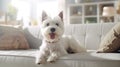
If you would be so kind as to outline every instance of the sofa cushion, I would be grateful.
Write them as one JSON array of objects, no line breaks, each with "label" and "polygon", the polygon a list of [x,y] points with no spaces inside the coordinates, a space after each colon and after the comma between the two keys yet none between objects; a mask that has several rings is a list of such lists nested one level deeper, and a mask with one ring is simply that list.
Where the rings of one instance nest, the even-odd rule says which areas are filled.
[{"label": "sofa cushion", "polygon": [[58,59],[56,63],[39,65],[35,64],[35,59],[36,51],[38,50],[34,49],[30,49],[28,50],[0,50],[0,67],[119,67],[120,65],[120,61],[119,63],[120,59],[120,54],[116,53],[97,53],[94,51],[88,51],[87,53],[69,54],[62,57],[59,60]]},{"label": "sofa cushion", "polygon": [[11,50],[16,49],[29,49],[29,46],[25,37],[22,31],[23,30],[21,30],[17,28],[15,28],[11,26],[0,26],[0,50],[7,50],[5,49],[9,50],[13,49]]},{"label": "sofa cushion", "polygon": [[113,52],[119,49],[120,47],[120,23],[117,24],[109,31],[101,42],[100,46],[97,52]]},{"label": "sofa cushion", "polygon": [[[96,53],[96,51],[94,50],[87,50],[87,52],[85,53],[80,53],[72,54],[68,54],[59,58],[61,60],[90,60],[99,61],[102,60],[100,61],[107,60],[120,61],[120,57],[119,59],[120,55],[119,53]],[[7,56],[22,57],[30,57],[35,58],[36,55],[39,50],[37,49],[30,49],[26,50],[0,50],[0,56],[4,56],[2,57]]]}]

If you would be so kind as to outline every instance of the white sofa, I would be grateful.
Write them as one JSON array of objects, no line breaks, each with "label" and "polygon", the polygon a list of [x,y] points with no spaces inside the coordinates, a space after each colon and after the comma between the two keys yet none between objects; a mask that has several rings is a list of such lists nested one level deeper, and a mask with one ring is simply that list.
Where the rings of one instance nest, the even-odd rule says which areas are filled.
[{"label": "white sofa", "polygon": [[35,54],[38,49],[39,45],[40,47],[42,37],[41,36],[40,31],[40,27],[29,27],[24,30],[25,32],[26,37],[30,45],[31,49],[27,50],[0,50],[0,67],[120,67],[120,54],[118,53],[96,53],[96,51],[94,50],[98,49],[100,43],[102,39],[105,35],[115,24],[116,23],[100,23],[102,24],[96,23],[98,24],[83,24],[69,25],[65,26],[65,34],[69,34],[72,35],[80,41],[80,43],[88,49],[88,52],[86,53],[70,54],[62,57],[55,63],[50,64],[40,65],[35,64]]}]

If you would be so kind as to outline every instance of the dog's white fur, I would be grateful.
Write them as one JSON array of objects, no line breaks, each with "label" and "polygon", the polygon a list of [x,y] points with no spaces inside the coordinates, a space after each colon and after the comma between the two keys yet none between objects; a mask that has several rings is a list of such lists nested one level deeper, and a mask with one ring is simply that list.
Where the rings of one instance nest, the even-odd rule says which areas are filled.
[{"label": "dog's white fur", "polygon": [[[66,51],[69,49],[70,49],[74,52],[76,53],[85,52],[86,52],[86,49],[80,46],[77,40],[76,40],[71,36],[63,36],[64,30],[64,26],[63,19],[62,15],[63,16],[61,12],[57,17],[56,17],[52,19],[53,18],[48,17],[46,13],[44,11],[42,14],[42,20],[41,31],[43,38],[42,45],[41,45],[39,50],[36,56],[36,64],[43,64],[47,62],[55,62],[59,57],[69,53]],[[51,31],[52,27],[53,28],[56,30],[53,32]],[[51,34],[51,33],[55,33],[52,35]]]}]

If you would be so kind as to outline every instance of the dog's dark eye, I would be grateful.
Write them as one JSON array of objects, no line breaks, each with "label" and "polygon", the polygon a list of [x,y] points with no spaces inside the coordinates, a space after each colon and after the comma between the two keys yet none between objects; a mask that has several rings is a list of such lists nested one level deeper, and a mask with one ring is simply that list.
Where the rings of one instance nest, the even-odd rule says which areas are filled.
[{"label": "dog's dark eye", "polygon": [[47,23],[46,26],[49,26],[49,23]]},{"label": "dog's dark eye", "polygon": [[56,23],[57,26],[60,26],[58,25],[60,24]]}]

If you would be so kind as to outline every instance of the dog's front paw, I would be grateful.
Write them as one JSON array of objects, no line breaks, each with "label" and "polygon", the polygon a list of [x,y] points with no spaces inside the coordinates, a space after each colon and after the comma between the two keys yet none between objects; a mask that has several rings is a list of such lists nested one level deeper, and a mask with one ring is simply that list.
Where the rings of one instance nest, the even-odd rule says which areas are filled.
[{"label": "dog's front paw", "polygon": [[44,60],[39,59],[38,61],[37,59],[35,63],[39,65],[41,64],[45,64],[47,62]]},{"label": "dog's front paw", "polygon": [[48,63],[54,63],[56,60],[57,59],[53,57],[49,57],[47,60]]}]

